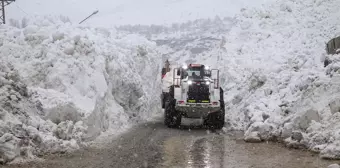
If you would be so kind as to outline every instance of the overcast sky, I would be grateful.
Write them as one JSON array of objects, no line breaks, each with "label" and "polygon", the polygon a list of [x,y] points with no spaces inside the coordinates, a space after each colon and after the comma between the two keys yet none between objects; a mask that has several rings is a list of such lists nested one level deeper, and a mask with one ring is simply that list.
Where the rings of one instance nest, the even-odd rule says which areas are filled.
[{"label": "overcast sky", "polygon": [[182,22],[199,18],[215,17],[215,15],[224,16],[232,16],[239,11],[242,7],[251,6],[258,6],[267,1],[274,1],[272,0],[17,0],[7,8],[7,19],[12,18],[19,19],[25,16],[44,15],[64,15],[69,17],[74,22],[79,22],[94,11],[99,9],[99,13],[86,22],[97,25],[110,25],[133,24],[170,24],[174,22]]}]

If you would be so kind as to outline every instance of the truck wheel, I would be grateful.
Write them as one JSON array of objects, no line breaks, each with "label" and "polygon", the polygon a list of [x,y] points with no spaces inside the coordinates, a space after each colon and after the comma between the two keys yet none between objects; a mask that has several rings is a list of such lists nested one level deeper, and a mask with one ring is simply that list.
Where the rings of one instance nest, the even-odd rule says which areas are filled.
[{"label": "truck wheel", "polygon": [[217,129],[222,129],[224,127],[225,121],[225,112],[224,108],[222,109],[218,112],[216,114],[214,118],[215,122],[214,120],[214,128]]},{"label": "truck wheel", "polygon": [[225,109],[223,108],[221,108],[221,110],[217,112],[210,114],[207,118],[206,120],[205,118],[204,125],[206,125],[208,128],[213,129],[222,129],[224,127],[225,121]]},{"label": "truck wheel", "polygon": [[165,109],[165,103],[168,99],[169,95],[169,93],[167,93],[163,92],[161,96],[162,106],[163,109]]},{"label": "truck wheel", "polygon": [[175,109],[175,100],[173,99],[170,100],[165,102],[165,109],[164,120],[164,124],[170,128],[177,127],[179,127],[181,123],[181,117],[180,113],[178,113]]},{"label": "truck wheel", "polygon": [[225,123],[225,109],[224,96],[224,92],[222,88],[220,86],[220,107],[221,107],[220,111],[217,112],[212,115],[211,119],[213,120],[212,123],[212,127],[216,129],[222,129],[224,127]]},{"label": "truck wheel", "polygon": [[165,107],[165,100],[164,93],[162,93],[161,96],[161,101],[162,109],[166,108]]}]

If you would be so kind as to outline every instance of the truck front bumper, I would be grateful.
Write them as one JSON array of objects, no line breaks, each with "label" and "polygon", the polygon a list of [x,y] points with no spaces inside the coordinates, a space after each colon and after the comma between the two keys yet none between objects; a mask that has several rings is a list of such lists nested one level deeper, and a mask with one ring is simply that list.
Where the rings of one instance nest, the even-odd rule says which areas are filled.
[{"label": "truck front bumper", "polygon": [[176,104],[176,108],[175,106],[176,111],[180,112],[184,117],[191,118],[204,118],[208,117],[209,114],[220,111],[221,108],[219,104],[215,105],[214,105],[207,103],[187,103],[185,104]]}]

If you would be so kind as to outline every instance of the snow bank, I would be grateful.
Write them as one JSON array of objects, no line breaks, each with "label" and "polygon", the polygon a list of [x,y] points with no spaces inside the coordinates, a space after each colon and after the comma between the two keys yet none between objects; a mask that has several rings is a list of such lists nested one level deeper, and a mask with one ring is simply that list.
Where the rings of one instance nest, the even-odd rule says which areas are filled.
[{"label": "snow bank", "polygon": [[327,167],[328,168],[339,168],[340,166],[337,164],[332,164]]},{"label": "snow bank", "polygon": [[0,113],[0,158],[3,163],[21,157],[28,159],[47,152],[65,152],[76,149],[88,143],[84,143],[93,140],[104,132],[112,134],[140,121],[147,119],[159,111],[158,97],[160,90],[160,77],[155,74],[160,72],[160,58],[155,50],[155,44],[137,35],[119,35],[113,30],[75,26],[70,23],[66,19],[46,18],[39,18],[34,21],[25,20],[18,22],[12,22],[12,26],[0,25],[0,54],[2,58],[0,64],[0,96],[1,100]]},{"label": "snow bank", "polygon": [[245,130],[245,139],[266,140],[281,140],[286,142],[289,147],[305,147],[321,153],[321,157],[334,158],[340,158],[340,138],[339,133],[340,103],[339,98],[340,94],[339,85],[340,79],[338,75],[338,62],[334,61],[325,69],[323,62],[326,56],[325,43],[340,33],[339,28],[340,18],[339,3],[335,0],[324,1],[320,0],[290,0],[286,1],[279,1],[265,5],[260,9],[244,9],[236,17],[237,23],[225,37],[226,42],[224,46],[226,50],[225,58],[223,63],[236,71],[227,74],[229,78],[224,87],[226,89],[227,113],[226,119],[233,129]]}]

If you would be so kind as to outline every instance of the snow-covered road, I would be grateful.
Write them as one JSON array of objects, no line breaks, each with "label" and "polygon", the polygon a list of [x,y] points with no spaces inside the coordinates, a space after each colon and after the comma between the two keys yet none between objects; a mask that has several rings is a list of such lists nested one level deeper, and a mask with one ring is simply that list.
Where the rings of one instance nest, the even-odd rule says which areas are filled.
[{"label": "snow-covered road", "polygon": [[38,168],[111,168],[120,167],[129,168],[146,167],[150,168],[167,167],[179,167],[183,168],[198,167],[227,168],[293,168],[300,168],[304,167],[313,168],[325,168],[329,165],[338,161],[322,160],[312,153],[299,150],[290,150],[278,144],[268,143],[245,143],[237,133],[224,133],[216,131],[209,131],[204,128],[184,126],[180,129],[170,129],[163,125],[161,118],[159,120],[138,125],[132,128],[127,132],[109,142],[101,148],[89,148],[70,154],[46,157],[46,162],[40,163],[29,163],[31,164],[5,166],[5,168],[31,167]]}]

